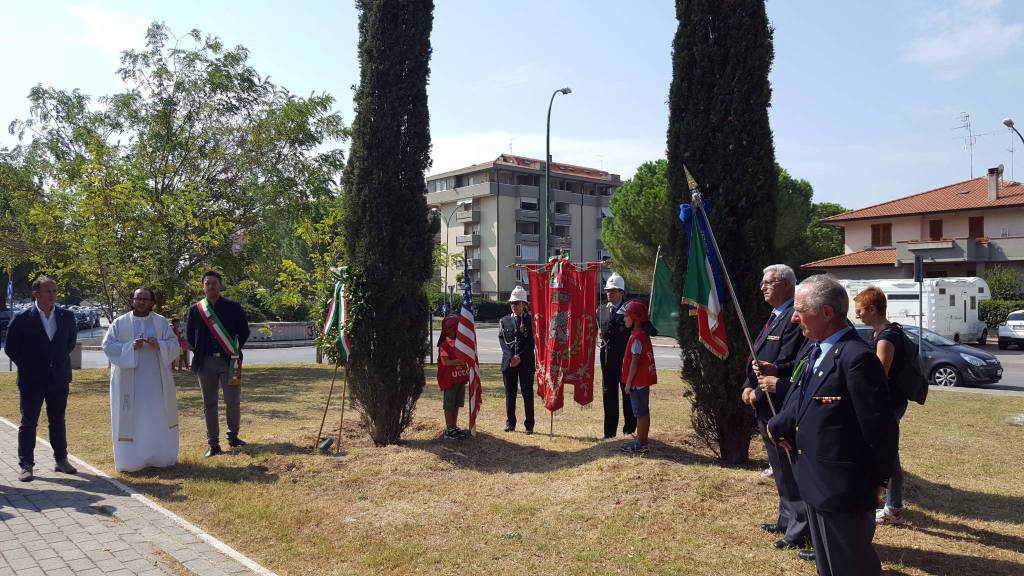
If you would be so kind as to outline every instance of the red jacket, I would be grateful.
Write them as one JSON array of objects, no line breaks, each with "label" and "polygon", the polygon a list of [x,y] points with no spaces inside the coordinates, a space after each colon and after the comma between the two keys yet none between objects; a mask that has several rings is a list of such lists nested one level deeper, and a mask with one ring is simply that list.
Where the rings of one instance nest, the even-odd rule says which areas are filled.
[{"label": "red jacket", "polygon": [[637,370],[631,383],[632,387],[643,388],[657,383],[657,376],[652,344],[649,335],[641,330],[631,332],[623,360],[622,369],[622,382],[625,383],[628,377],[631,364],[634,358],[632,351],[634,341],[638,341],[641,345],[642,349],[640,353],[636,358],[638,363]]},{"label": "red jacket", "polygon": [[440,389],[443,391],[447,390],[455,384],[466,382],[468,381],[468,367],[464,363],[461,365],[452,365],[451,362],[459,358],[455,349],[455,342],[451,339],[446,337],[439,347],[437,378]]}]

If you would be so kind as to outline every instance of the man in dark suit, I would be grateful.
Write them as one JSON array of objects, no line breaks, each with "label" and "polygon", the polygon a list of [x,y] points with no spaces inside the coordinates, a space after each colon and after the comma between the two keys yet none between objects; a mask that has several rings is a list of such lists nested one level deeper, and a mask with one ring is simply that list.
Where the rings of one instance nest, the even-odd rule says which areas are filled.
[{"label": "man in dark suit", "polygon": [[534,399],[533,388],[535,368],[534,338],[530,315],[524,312],[528,293],[520,286],[515,286],[509,300],[512,313],[501,318],[499,325],[499,343],[502,350],[502,360],[501,367],[506,397],[506,432],[514,431],[516,424],[516,394],[521,392],[524,401],[525,423],[526,434],[532,434],[534,427]]},{"label": "man in dark suit", "polygon": [[809,277],[797,287],[795,298],[793,321],[799,323],[806,338],[816,341],[796,379],[796,386],[782,412],[769,421],[767,431],[772,441],[785,448],[796,451],[796,479],[807,509],[819,576],[871,576],[881,574],[880,560],[871,543],[875,528],[874,513],[882,490],[887,486],[895,459],[897,436],[897,425],[890,403],[884,370],[877,357],[847,321],[848,295],[841,285],[827,275]]},{"label": "man in dark suit", "polygon": [[637,426],[637,421],[632,409],[630,398],[625,392],[621,370],[631,332],[625,325],[625,306],[629,301],[626,297],[625,282],[622,276],[617,273],[612,273],[605,284],[607,303],[598,309],[598,322],[601,333],[600,350],[600,363],[602,371],[602,396],[604,411],[604,440],[616,437],[619,418],[620,403],[623,416],[623,426],[622,431],[624,435],[634,434]]},{"label": "man in dark suit", "polygon": [[796,549],[810,544],[805,505],[800,497],[789,455],[770,441],[765,432],[765,426],[772,416],[781,409],[788,390],[788,381],[797,359],[797,354],[805,341],[799,326],[791,322],[793,314],[793,298],[796,285],[796,276],[789,266],[777,264],[765,268],[760,286],[764,299],[774,309],[754,343],[757,362],[748,367],[741,400],[755,409],[759,431],[764,442],[779,497],[779,513],[776,522],[762,524],[762,530],[783,536],[772,545],[777,549]]},{"label": "man in dark suit", "polygon": [[[249,336],[249,326],[244,310],[238,302],[221,296],[223,285],[222,275],[215,271],[207,271],[202,278],[205,298],[190,307],[187,318],[186,335],[193,352],[192,370],[197,376],[202,392],[205,421],[209,447],[205,457],[211,457],[222,453],[219,441],[218,391],[223,390],[229,447],[239,447],[247,445],[239,436],[241,383],[240,371],[241,351]],[[210,330],[212,325],[217,334]]]},{"label": "man in dark suit", "polygon": [[15,316],[9,327],[4,353],[17,365],[17,385],[19,390],[21,419],[18,433],[19,479],[26,482],[33,480],[34,456],[38,418],[45,401],[49,427],[49,441],[54,451],[55,471],[74,475],[77,471],[68,461],[65,415],[72,373],[70,355],[77,342],[77,324],[73,313],[55,306],[57,295],[57,285],[55,279],[40,275],[32,284],[33,306]]}]

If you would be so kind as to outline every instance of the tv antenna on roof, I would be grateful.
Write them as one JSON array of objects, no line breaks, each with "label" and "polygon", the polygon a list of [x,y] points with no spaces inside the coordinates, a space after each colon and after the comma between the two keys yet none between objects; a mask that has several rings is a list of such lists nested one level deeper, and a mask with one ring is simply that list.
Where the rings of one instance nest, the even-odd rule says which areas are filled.
[{"label": "tv antenna on roof", "polygon": [[[975,145],[978,137],[994,134],[997,132],[989,132],[978,134],[973,133],[970,120],[970,114],[966,112],[961,112],[958,118],[962,125],[952,128],[952,130],[967,130],[967,135],[963,137],[965,149],[969,150],[970,160],[970,176],[973,180],[973,154]],[[962,137],[956,137],[957,141]]]}]

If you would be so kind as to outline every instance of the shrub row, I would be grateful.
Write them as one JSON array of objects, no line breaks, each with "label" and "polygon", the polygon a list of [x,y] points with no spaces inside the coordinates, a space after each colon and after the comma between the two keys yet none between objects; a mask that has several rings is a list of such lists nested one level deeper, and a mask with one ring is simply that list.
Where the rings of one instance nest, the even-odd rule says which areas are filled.
[{"label": "shrub row", "polygon": [[997,326],[1006,319],[1007,315],[1011,312],[1024,309],[1024,300],[986,300],[979,303],[979,316],[988,326],[993,328]]}]

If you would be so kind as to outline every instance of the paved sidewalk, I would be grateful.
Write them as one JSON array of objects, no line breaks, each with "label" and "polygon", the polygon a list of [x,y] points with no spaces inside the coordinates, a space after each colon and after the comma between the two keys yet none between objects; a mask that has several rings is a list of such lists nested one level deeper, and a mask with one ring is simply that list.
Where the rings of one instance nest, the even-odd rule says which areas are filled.
[{"label": "paved sidewalk", "polygon": [[18,481],[17,432],[5,419],[0,420],[0,575],[37,576],[81,576],[176,575],[221,576],[249,574],[273,575],[265,569],[139,494],[129,495],[102,473],[76,458],[70,458],[79,470],[77,476],[53,472],[52,448],[44,441],[36,442],[36,480],[26,483]]}]

